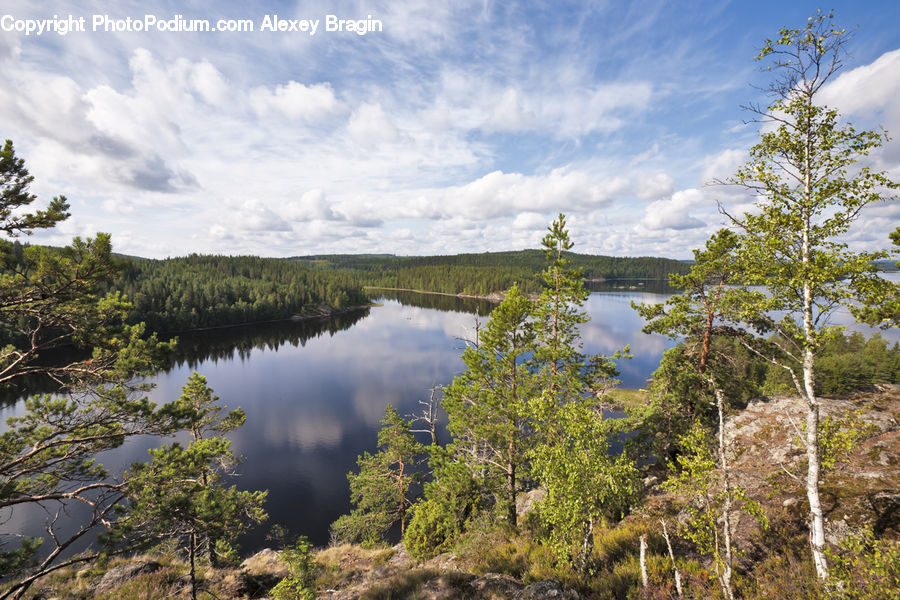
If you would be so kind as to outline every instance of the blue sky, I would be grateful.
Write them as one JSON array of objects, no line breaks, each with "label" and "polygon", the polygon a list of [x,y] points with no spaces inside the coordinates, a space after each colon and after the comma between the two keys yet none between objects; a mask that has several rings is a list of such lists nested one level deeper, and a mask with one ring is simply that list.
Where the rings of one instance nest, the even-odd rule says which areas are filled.
[{"label": "blue sky", "polygon": [[[87,31],[25,36],[23,32],[0,30],[0,137],[13,139],[36,179],[33,189],[43,200],[62,193],[71,201],[73,217],[54,231],[34,235],[34,242],[64,243],[73,236],[110,231],[116,251],[156,258],[193,252],[285,256],[319,253],[387,252],[406,255],[491,251],[537,247],[547,225],[558,212],[567,213],[577,251],[624,256],[657,255],[685,258],[723,223],[716,202],[735,210],[748,207],[748,198],[729,188],[704,185],[713,177],[730,175],[745,159],[758,131],[739,106],[765,99],[759,90],[768,80],[751,58],[783,26],[800,27],[819,5],[809,2],[163,2],[35,2],[4,0],[0,13],[7,21],[85,16]],[[855,31],[843,72],[821,95],[855,124],[900,130],[900,2],[832,2],[837,23]],[[160,19],[250,19],[254,32],[93,32],[92,15],[138,19],[150,14]],[[900,223],[900,206],[894,201],[869,208],[847,240],[856,248],[885,247],[888,232]],[[378,18],[384,30],[365,34],[323,31],[328,13],[343,19]],[[318,33],[258,31],[265,17],[277,14],[280,18],[320,20]],[[870,160],[900,181],[900,142],[892,140]]]}]

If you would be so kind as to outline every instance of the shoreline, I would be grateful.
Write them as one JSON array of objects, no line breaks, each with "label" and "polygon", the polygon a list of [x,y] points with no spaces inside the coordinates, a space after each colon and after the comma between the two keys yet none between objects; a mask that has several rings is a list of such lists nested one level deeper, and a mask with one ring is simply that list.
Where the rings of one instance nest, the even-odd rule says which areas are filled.
[{"label": "shoreline", "polygon": [[264,320],[258,320],[238,323],[226,324],[206,327],[172,330],[162,330],[155,332],[160,336],[174,336],[178,334],[208,331],[254,325],[265,324],[288,322],[295,322],[318,319],[326,319],[353,312],[370,308],[377,305],[374,302],[366,305],[359,305],[340,310],[336,310],[332,309],[331,312],[324,313],[293,315],[289,317],[283,318]]},{"label": "shoreline", "polygon": [[496,292],[490,295],[477,295],[460,293],[456,294],[450,293],[430,291],[406,288],[399,288],[375,286],[363,286],[363,289],[404,292],[451,297],[466,299],[471,299],[488,301],[494,303],[498,303],[502,301],[503,295]]}]

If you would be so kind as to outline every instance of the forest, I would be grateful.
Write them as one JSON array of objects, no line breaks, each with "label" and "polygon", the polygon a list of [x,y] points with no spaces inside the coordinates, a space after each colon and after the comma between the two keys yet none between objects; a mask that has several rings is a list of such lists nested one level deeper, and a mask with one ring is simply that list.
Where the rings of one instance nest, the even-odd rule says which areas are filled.
[{"label": "forest", "polygon": [[[785,29],[765,43],[758,58],[773,70],[772,103],[753,114],[770,124],[730,182],[754,194],[757,206],[708,238],[689,263],[649,259],[612,259],[574,254],[564,213],[552,221],[537,251],[421,258],[315,256],[290,260],[195,255],[161,261],[116,257],[106,233],[58,249],[0,240],[0,386],[28,396],[11,414],[0,437],[0,508],[6,523],[28,506],[46,518],[44,532],[31,538],[5,528],[0,534],[0,598],[270,597],[276,599],[425,597],[464,598],[784,598],[875,599],[900,597],[900,530],[898,484],[900,347],[878,336],[848,335],[829,320],[839,308],[872,327],[895,328],[900,324],[900,286],[879,275],[874,261],[888,259],[888,251],[853,251],[842,241],[863,209],[900,187],[883,172],[851,168],[887,139],[884,131],[858,131],[813,100],[838,67],[849,36],[819,12],[800,29]],[[332,546],[315,551],[302,535],[273,528],[277,571],[251,574],[239,550],[240,534],[266,521],[266,491],[239,488],[238,462],[227,436],[247,421],[243,410],[225,408],[202,374],[189,375],[178,398],[159,404],[148,401],[146,377],[171,364],[174,342],[161,341],[156,332],[334,312],[367,304],[366,285],[479,295],[504,288],[502,299],[462,352],[463,370],[448,384],[435,389],[419,415],[401,415],[388,404],[379,433],[347,478],[352,510],[332,523]],[[617,361],[630,355],[629,347],[587,355],[582,340],[588,279],[668,275],[676,293],[657,303],[632,303],[648,332],[673,339],[649,385],[616,419]],[[69,218],[69,202],[61,195],[35,211],[30,174],[8,140],[0,153],[0,231],[10,238],[53,227]],[[297,344],[355,323],[353,312],[322,328],[308,324],[261,330],[251,344]],[[106,452],[150,435],[161,442],[145,459],[114,472],[98,461]],[[55,382],[59,394],[32,393],[29,382],[38,376]],[[112,586],[108,574],[139,565],[126,582]],[[440,415],[446,417],[447,444],[436,436]],[[53,355],[63,345],[80,349],[78,356]],[[212,353],[224,357],[235,350],[213,343]],[[900,227],[889,238],[900,248]],[[187,363],[201,353],[189,347]]]},{"label": "forest", "polygon": [[[539,250],[525,250],[513,252],[496,252],[447,256],[416,256],[402,257],[387,255],[322,255],[295,257],[289,259],[325,269],[346,269],[360,274],[366,285],[390,288],[401,288],[455,294],[486,295],[503,291],[516,284],[525,292],[536,292],[542,289],[537,277],[544,267],[544,258]],[[651,279],[666,280],[670,274],[687,272],[689,265],[672,259],[649,257],[620,257],[596,256],[568,253],[566,258],[583,271],[587,281],[601,281],[609,279]]]}]

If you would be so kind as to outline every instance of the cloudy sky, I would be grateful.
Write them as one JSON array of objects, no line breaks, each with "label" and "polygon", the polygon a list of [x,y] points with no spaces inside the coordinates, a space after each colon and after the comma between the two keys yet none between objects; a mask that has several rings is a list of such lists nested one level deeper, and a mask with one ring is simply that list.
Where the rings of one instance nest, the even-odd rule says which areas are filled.
[{"label": "cloudy sky", "polygon": [[[577,251],[621,256],[656,255],[685,258],[722,224],[716,201],[734,207],[745,201],[729,188],[705,185],[712,177],[730,175],[758,136],[739,106],[766,99],[758,89],[769,81],[752,60],[764,40],[783,26],[800,27],[817,7],[811,2],[642,1],[576,2],[405,1],[249,2],[228,1],[44,2],[2,0],[0,50],[0,138],[11,138],[36,179],[33,189],[43,200],[62,193],[71,202],[73,217],[50,233],[35,234],[33,241],[62,244],[75,235],[111,232],[116,251],[148,257],[176,256],[192,252],[284,256],[324,253],[440,254],[536,248],[547,225],[560,210],[568,215]],[[855,32],[843,72],[821,96],[856,125],[900,131],[900,2],[833,2],[837,22]],[[94,31],[94,14],[112,20],[237,19],[252,21],[254,32],[122,31]],[[887,233],[900,223],[900,201],[871,207],[850,236],[857,248],[886,247]],[[85,32],[24,34],[25,20],[51,18],[85,18]],[[324,31],[328,14],[340,19],[379,19],[382,32]],[[871,159],[900,181],[900,141],[894,139]],[[288,21],[319,20],[317,31],[260,31],[273,15]]]}]

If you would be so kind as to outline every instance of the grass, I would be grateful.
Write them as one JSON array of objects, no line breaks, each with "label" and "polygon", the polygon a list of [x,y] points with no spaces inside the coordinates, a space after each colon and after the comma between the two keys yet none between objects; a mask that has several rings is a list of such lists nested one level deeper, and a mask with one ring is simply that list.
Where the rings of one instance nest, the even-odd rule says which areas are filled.
[{"label": "grass", "polygon": [[617,388],[608,393],[607,397],[607,401],[624,410],[627,412],[637,407],[647,404],[649,400],[649,392],[646,390],[640,390],[621,388]]}]

